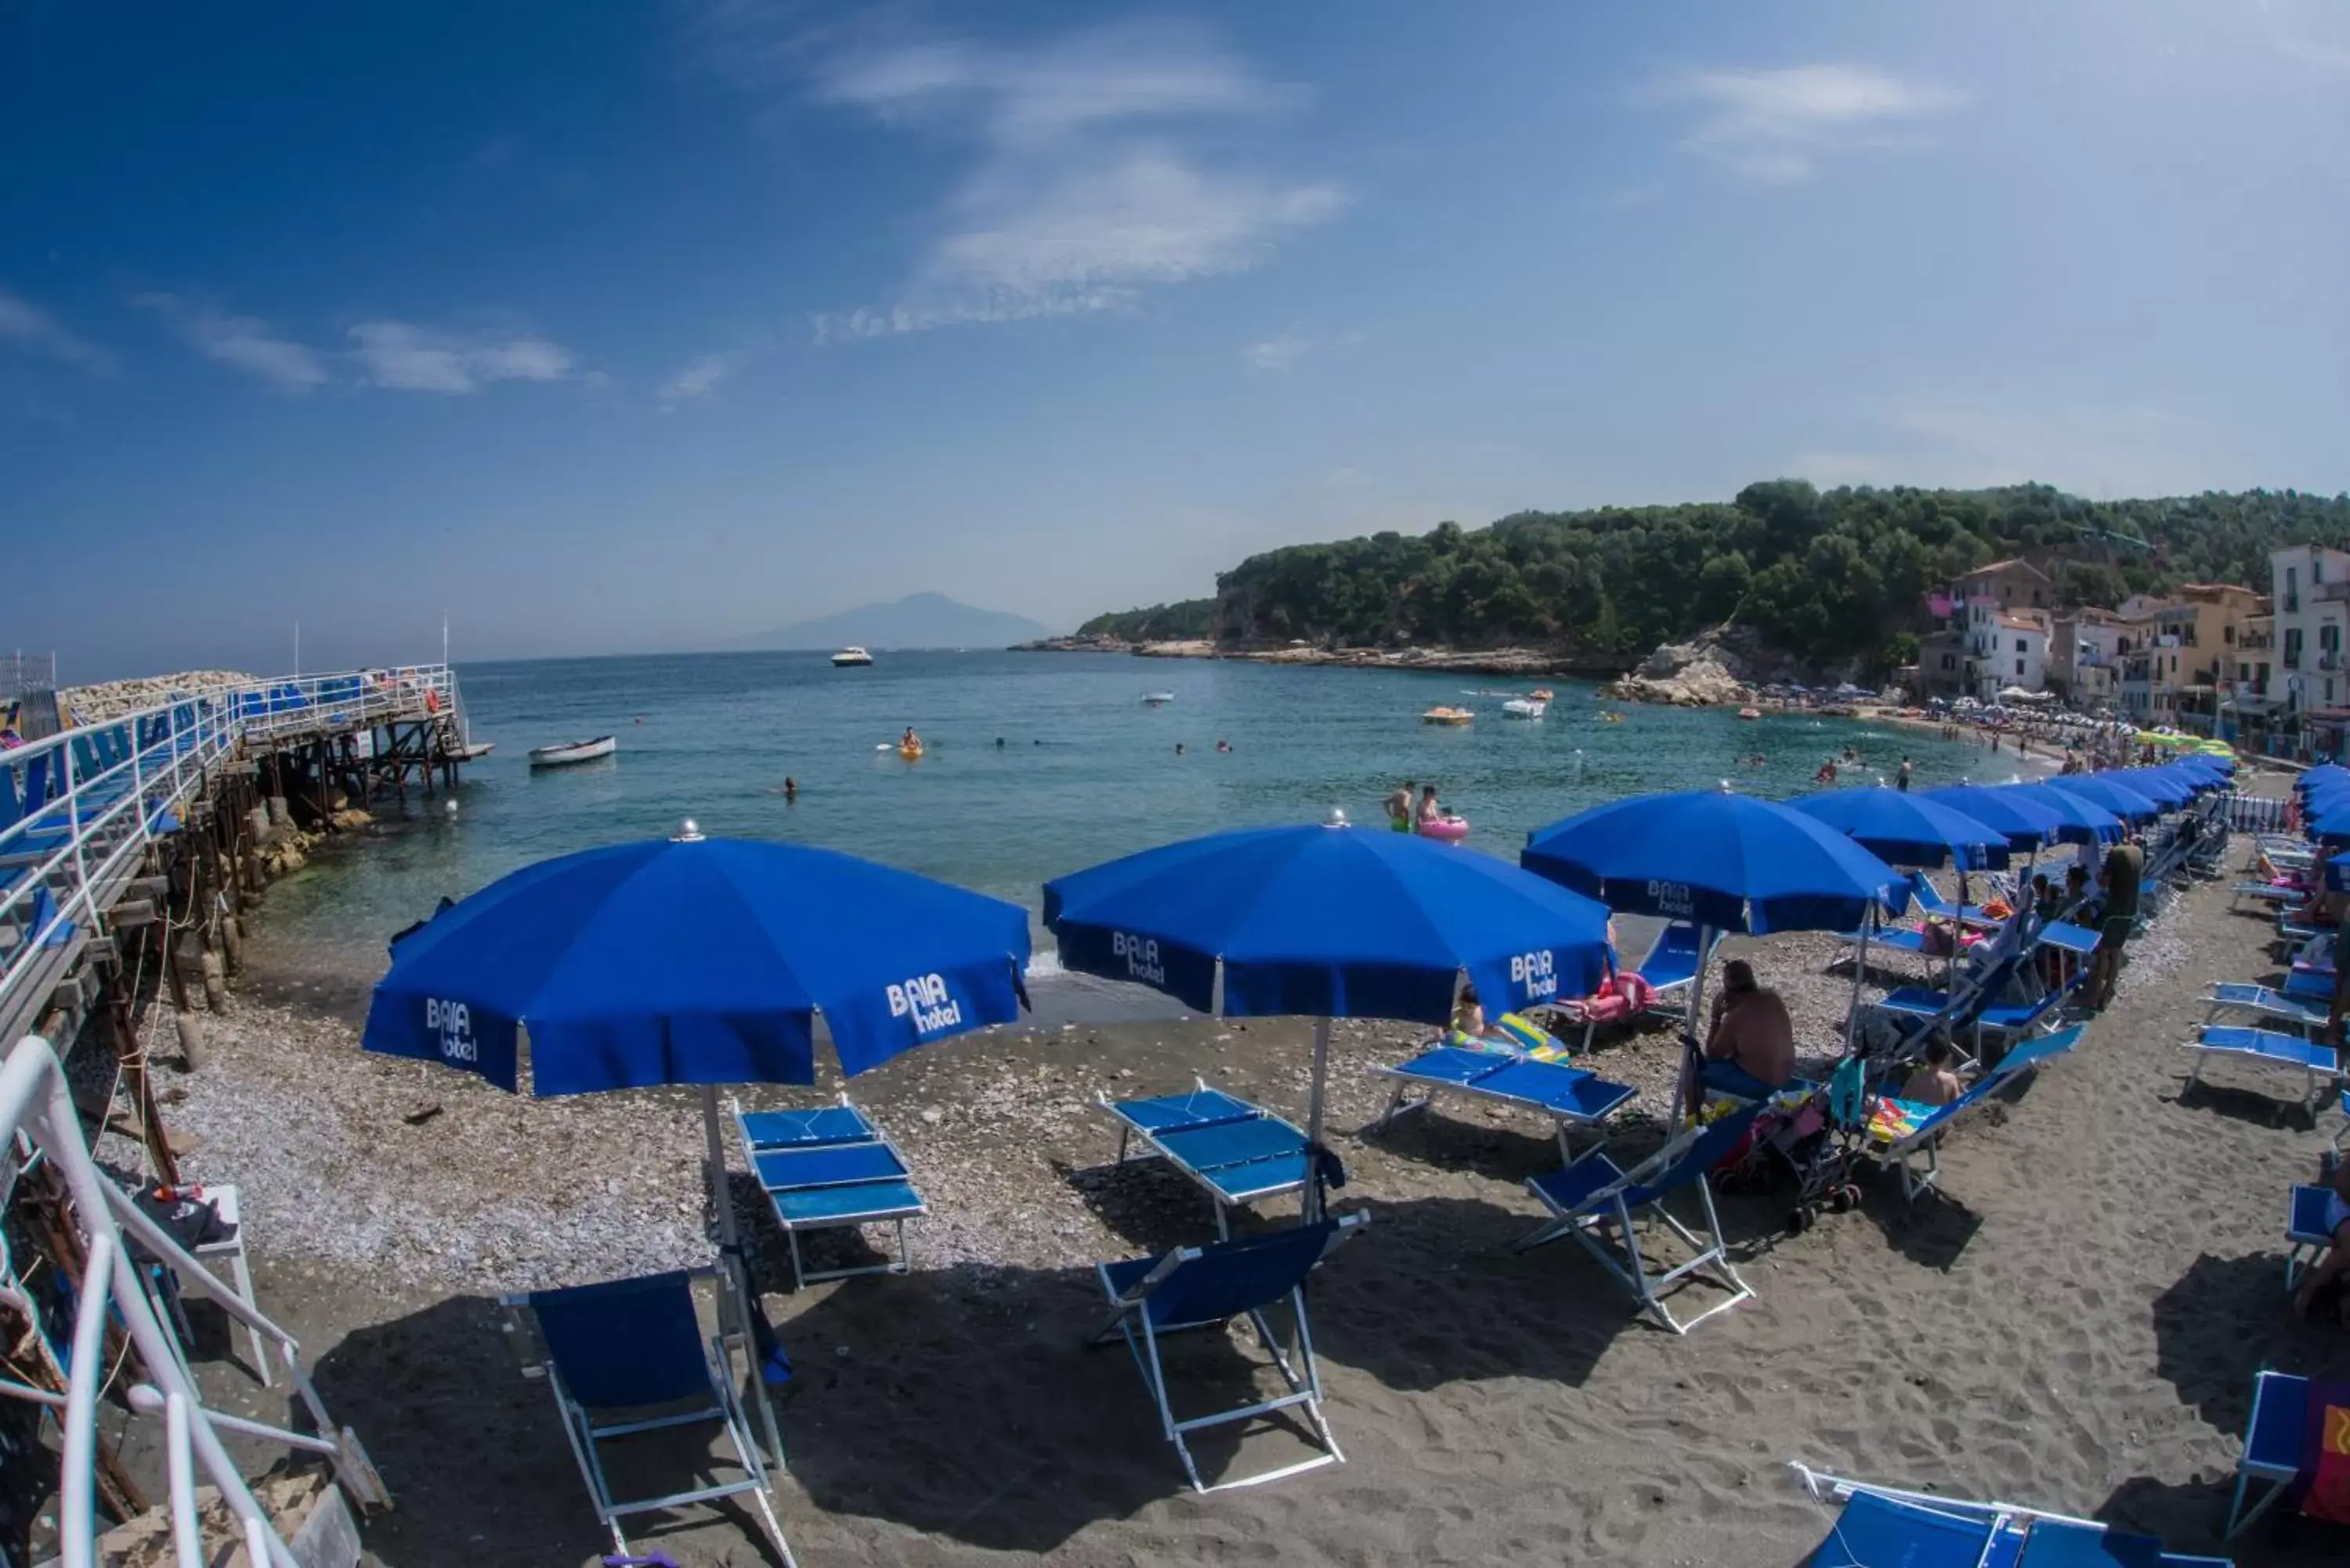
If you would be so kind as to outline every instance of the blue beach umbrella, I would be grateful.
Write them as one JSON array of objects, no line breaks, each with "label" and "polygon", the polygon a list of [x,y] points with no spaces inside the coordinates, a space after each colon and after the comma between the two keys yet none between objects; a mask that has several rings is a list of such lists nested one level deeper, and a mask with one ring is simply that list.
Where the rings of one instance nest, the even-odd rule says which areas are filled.
[{"label": "blue beach umbrella", "polygon": [[1308,1141],[1319,1147],[1330,1018],[1373,1017],[1444,1023],[1464,977],[1486,1002],[1515,1008],[1590,992],[1611,967],[1606,909],[1492,857],[1425,838],[1335,824],[1243,828],[1170,844],[1072,873],[1044,885],[1044,914],[1066,970],[1148,985],[1198,1011],[1232,1016],[1311,1015],[1316,1021]]},{"label": "blue beach umbrella", "polygon": [[2061,813],[2046,804],[2013,794],[2008,788],[1963,784],[1921,792],[1921,797],[1950,806],[1968,817],[2005,833],[2009,849],[2032,853],[2054,839],[2064,820]]},{"label": "blue beach umbrella", "polygon": [[2305,794],[2321,786],[2331,784],[2350,785],[2350,771],[2338,764],[2329,763],[2316,765],[2306,770],[2295,780],[2293,787]]},{"label": "blue beach umbrella", "polygon": [[2071,787],[2081,775],[2064,775],[2055,781],[2043,784],[1998,786],[1995,792],[2010,799],[2029,802],[2058,813],[2061,824],[2054,836],[2061,841],[2080,844],[2113,843],[2127,831],[2127,822],[2104,805],[2074,793]]},{"label": "blue beach umbrella", "polygon": [[1524,867],[1623,911],[1690,920],[1699,927],[1698,967],[1688,1006],[1687,1031],[1696,1033],[1707,964],[1714,940],[1722,930],[1761,935],[1787,930],[1864,929],[1879,909],[1898,915],[1908,904],[1908,886],[1892,867],[1826,823],[1784,805],[1721,790],[1641,795],[1599,805],[1532,834],[1520,859]]},{"label": "blue beach umbrella", "polygon": [[2007,864],[2009,837],[2003,830],[1965,814],[1960,807],[1921,794],[1879,786],[1824,792],[1794,799],[1785,804],[1837,829],[1890,866],[1934,868],[1949,864],[1964,870]]},{"label": "blue beach umbrella", "polygon": [[2109,774],[2087,774],[2064,777],[2061,783],[2041,786],[2057,789],[2102,806],[2128,823],[2148,823],[2162,815],[2165,806]]},{"label": "blue beach umbrella", "polygon": [[1017,906],[849,856],[801,846],[685,836],[625,844],[551,859],[513,873],[447,909],[396,943],[390,971],[375,989],[361,1044],[368,1051],[440,1062],[516,1090],[519,1032],[530,1034],[533,1095],[543,1096],[662,1085],[816,1082],[814,1017],[821,1012],[844,1074],[855,1075],[919,1045],[1017,1017],[1030,943],[1025,914]]},{"label": "blue beach umbrella", "polygon": [[2190,803],[2197,794],[2197,788],[2162,766],[2107,770],[2089,776],[2114,784],[2145,796],[2165,809],[2183,806]]},{"label": "blue beach umbrella", "polygon": [[[665,1085],[701,1086],[709,1177],[733,1310],[756,1339],[765,1321],[752,1310],[727,1189],[715,1085],[744,1082],[815,1083],[816,1015],[822,1015],[844,1075],[855,1075],[919,1046],[1018,1016],[1031,937],[1020,907],[856,857],[803,846],[703,838],[689,821],[678,838],[619,845],[550,859],[508,875],[394,940],[390,970],[375,989],[361,1041],[366,1051],[441,1063],[516,1090],[522,1034],[530,1039],[531,1093],[542,1096]],[[774,1417],[762,1400],[766,1436],[775,1447]]]}]

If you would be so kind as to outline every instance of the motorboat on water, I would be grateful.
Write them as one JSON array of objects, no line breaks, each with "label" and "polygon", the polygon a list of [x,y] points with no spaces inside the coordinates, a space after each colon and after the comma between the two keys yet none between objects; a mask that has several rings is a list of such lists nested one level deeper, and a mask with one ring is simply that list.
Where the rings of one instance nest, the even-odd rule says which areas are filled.
[{"label": "motorboat on water", "polygon": [[1539,720],[1544,716],[1548,705],[1546,701],[1524,698],[1516,698],[1504,701],[1501,708],[1506,717],[1525,720]]},{"label": "motorboat on water", "polygon": [[535,769],[571,765],[598,760],[613,755],[617,749],[616,736],[608,735],[532,749],[528,753],[529,765]]},{"label": "motorboat on water", "polygon": [[1141,701],[1144,705],[1153,707],[1160,707],[1172,702],[1175,699],[1173,692],[1161,691],[1144,694]]},{"label": "motorboat on water", "polygon": [[835,668],[862,667],[873,665],[874,661],[872,655],[862,646],[850,645],[832,655],[830,661]]},{"label": "motorboat on water", "polygon": [[1440,704],[1421,714],[1422,722],[1430,724],[1457,726],[1467,725],[1473,722],[1474,712],[1470,710]]}]

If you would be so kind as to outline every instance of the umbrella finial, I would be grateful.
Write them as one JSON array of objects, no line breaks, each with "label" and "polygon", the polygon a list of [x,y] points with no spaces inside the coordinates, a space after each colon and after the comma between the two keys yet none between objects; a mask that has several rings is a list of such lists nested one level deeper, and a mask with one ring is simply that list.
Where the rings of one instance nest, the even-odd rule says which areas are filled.
[{"label": "umbrella finial", "polygon": [[1350,826],[1348,819],[1343,808],[1333,806],[1324,825],[1327,828],[1345,828]]},{"label": "umbrella finial", "polygon": [[678,833],[672,836],[671,842],[689,843],[703,841],[705,836],[700,830],[695,821],[690,817],[682,820]]}]

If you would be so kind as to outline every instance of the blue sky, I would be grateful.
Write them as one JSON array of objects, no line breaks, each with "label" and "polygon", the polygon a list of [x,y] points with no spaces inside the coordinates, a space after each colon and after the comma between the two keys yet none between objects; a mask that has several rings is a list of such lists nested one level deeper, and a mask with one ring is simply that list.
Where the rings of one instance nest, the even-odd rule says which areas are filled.
[{"label": "blue sky", "polygon": [[0,645],[58,649],[69,678],[210,662],[282,668],[299,619],[307,667],[429,656],[447,607],[462,657],[690,647],[919,588],[1069,625],[1094,610],[1211,591],[1215,570],[1274,544],[1542,508],[1721,497],[1756,477],[1955,484],[2039,478],[2092,495],[2350,484],[2350,10],[2323,0],[1780,4],[815,6],[756,3],[173,6],[0,2],[0,526],[10,543]]}]

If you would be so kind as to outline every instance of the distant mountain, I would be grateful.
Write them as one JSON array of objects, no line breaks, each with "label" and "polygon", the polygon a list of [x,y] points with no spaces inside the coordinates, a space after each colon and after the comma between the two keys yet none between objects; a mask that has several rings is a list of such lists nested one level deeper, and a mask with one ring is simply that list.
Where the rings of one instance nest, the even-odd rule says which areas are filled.
[{"label": "distant mountain", "polygon": [[892,603],[868,605],[734,640],[730,646],[745,649],[830,650],[853,644],[873,649],[1003,648],[1052,635],[1051,628],[1024,617],[971,607],[934,592],[912,594]]}]

